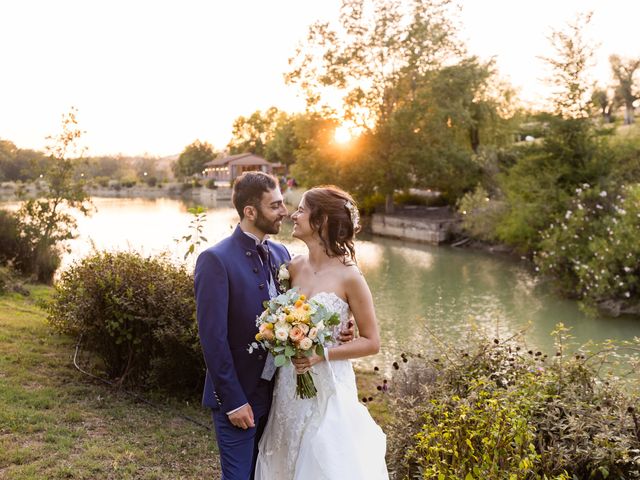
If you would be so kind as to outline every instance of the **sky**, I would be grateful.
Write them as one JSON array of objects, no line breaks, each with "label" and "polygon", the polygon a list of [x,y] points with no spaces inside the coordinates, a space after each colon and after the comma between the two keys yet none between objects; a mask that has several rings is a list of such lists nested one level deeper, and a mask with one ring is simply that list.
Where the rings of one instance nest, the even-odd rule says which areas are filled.
[{"label": "sky", "polygon": [[[82,140],[89,155],[115,154],[163,156],[176,155],[196,139],[211,142],[216,149],[223,149],[229,141],[234,118],[273,106],[291,112],[305,109],[297,88],[284,85],[283,73],[287,71],[288,61],[313,21],[336,19],[340,0],[59,0],[0,0],[0,50],[3,68],[0,77],[0,138],[14,142],[20,148],[43,149],[46,136],[59,133],[61,115],[76,106],[80,127],[86,132]],[[593,76],[603,84],[610,82],[608,55],[640,56],[634,23],[640,16],[640,0],[462,0],[462,35],[470,51],[485,59],[495,57],[499,73],[519,90],[521,101],[533,105],[540,104],[547,94],[544,63],[536,57],[550,54],[547,37],[552,27],[561,28],[577,11],[595,11],[589,36],[600,44]]]}]

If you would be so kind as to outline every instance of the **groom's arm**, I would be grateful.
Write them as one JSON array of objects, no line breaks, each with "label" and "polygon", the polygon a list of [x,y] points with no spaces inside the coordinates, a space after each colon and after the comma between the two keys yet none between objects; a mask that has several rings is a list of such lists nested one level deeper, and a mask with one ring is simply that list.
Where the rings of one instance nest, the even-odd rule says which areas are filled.
[{"label": "groom's arm", "polygon": [[220,407],[223,412],[230,412],[246,404],[247,399],[238,379],[235,367],[227,339],[229,290],[227,273],[223,264],[217,256],[212,251],[204,251],[198,258],[195,269],[195,290],[199,336],[206,365],[210,376],[219,399]]}]

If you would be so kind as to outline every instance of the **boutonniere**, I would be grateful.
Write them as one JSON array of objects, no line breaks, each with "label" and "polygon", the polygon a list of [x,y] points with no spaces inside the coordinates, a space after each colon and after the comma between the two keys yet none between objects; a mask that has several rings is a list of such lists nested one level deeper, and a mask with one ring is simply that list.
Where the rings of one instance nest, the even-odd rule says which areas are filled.
[{"label": "boutonniere", "polygon": [[286,292],[290,287],[290,274],[288,268],[288,263],[283,263],[278,270],[277,277],[279,288],[282,292]]}]

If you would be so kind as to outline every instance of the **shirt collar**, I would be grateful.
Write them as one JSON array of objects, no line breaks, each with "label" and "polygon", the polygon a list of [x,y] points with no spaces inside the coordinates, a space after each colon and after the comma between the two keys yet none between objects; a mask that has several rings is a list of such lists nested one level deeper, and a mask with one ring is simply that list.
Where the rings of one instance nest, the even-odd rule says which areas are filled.
[{"label": "shirt collar", "polygon": [[256,245],[262,244],[266,243],[267,237],[267,235],[265,235],[262,242],[260,241],[258,237],[253,234],[252,233],[243,231],[244,234],[250,238],[254,240]]}]

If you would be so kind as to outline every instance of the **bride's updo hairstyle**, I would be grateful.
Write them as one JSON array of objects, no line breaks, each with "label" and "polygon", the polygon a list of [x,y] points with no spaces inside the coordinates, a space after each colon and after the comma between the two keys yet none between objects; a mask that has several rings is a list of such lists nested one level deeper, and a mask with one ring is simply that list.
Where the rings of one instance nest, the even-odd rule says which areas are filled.
[{"label": "bride's updo hairstyle", "polygon": [[357,206],[350,194],[335,186],[330,185],[312,188],[304,193],[304,207],[309,210],[309,222],[312,229],[318,233],[327,255],[331,257],[340,257],[344,263],[348,261],[356,262],[354,242],[355,234],[360,231],[359,216]]}]

